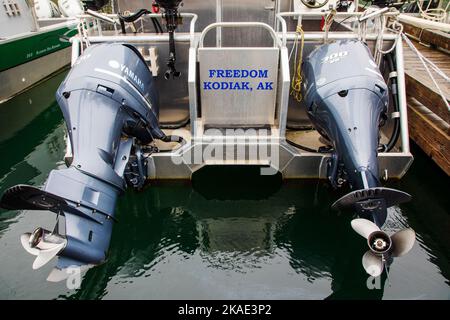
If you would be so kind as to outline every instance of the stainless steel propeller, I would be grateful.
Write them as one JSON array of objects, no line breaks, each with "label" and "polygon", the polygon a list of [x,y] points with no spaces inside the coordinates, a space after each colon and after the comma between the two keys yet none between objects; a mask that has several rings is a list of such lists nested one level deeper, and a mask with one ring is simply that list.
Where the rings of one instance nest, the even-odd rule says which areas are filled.
[{"label": "stainless steel propeller", "polygon": [[372,276],[377,277],[383,272],[385,263],[391,258],[403,256],[404,255],[411,250],[415,242],[416,235],[413,229],[409,228],[398,231],[391,236],[390,236],[379,228],[376,224],[366,219],[359,218],[351,221],[351,225],[355,232],[367,239],[367,243],[370,249],[362,256],[362,263],[366,272]]},{"label": "stainless steel propeller", "polygon": [[61,236],[39,227],[32,232],[34,233],[26,233],[21,235],[21,243],[25,250],[29,253],[33,255],[37,256],[33,263],[32,268],[34,269],[38,269],[43,266],[64,249],[67,243],[67,240]]}]

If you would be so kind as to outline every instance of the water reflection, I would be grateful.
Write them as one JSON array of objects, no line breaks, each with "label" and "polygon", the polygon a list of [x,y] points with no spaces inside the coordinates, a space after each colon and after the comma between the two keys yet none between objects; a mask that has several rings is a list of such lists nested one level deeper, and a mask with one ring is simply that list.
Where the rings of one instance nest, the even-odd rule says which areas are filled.
[{"label": "water reflection", "polygon": [[[220,177],[222,173],[213,174],[209,170],[204,177],[219,176],[219,180],[194,180],[194,187],[199,183],[200,189],[191,188],[189,183],[181,182],[152,186],[140,194],[129,193],[119,202],[118,215],[119,222],[115,227],[108,260],[105,264],[87,272],[80,290],[67,298],[100,298],[108,296],[108,287],[114,278],[118,285],[151,276],[159,270],[158,266],[170,262],[172,256],[180,256],[187,261],[197,255],[201,261],[199,271],[208,269],[228,273],[231,281],[235,279],[244,280],[246,275],[271,265],[288,263],[298,277],[311,284],[324,280],[330,288],[331,295],[323,293],[315,298],[382,298],[383,290],[369,290],[366,286],[367,277],[361,266],[361,256],[365,249],[364,243],[349,228],[350,217],[338,216],[322,204],[330,201],[330,192],[323,186],[318,187],[317,182],[311,181],[282,184],[278,176],[261,181],[246,168],[233,168],[234,172],[226,171],[227,179]],[[271,279],[258,279],[265,286],[275,284],[279,279],[293,276],[275,273],[270,275]],[[235,184],[235,191],[221,192],[229,184]],[[273,187],[273,194],[267,194],[266,184]],[[318,199],[315,205],[307,199]],[[179,266],[183,278],[183,262]],[[179,285],[184,286],[182,279],[177,279]],[[238,192],[243,200],[236,200]],[[226,199],[228,193],[233,200]],[[290,298],[301,298],[291,294]]]},{"label": "water reflection", "polygon": [[[64,71],[59,73],[50,79],[41,83],[27,91],[9,100],[4,103],[0,104],[0,153],[2,157],[0,164],[0,177],[1,177],[13,170],[13,166],[24,159],[28,155],[37,147],[41,146],[46,137],[51,135],[54,131],[62,122],[62,115],[55,101],[55,90],[68,72]],[[52,153],[57,150],[53,147],[50,151]],[[60,135],[52,135],[58,140]]]},{"label": "water reflection", "polygon": [[[67,72],[63,71],[47,81],[41,83],[20,95],[0,104],[0,153],[2,157],[0,164],[0,195],[6,189],[16,184],[21,183],[36,185],[42,185],[47,178],[48,173],[54,168],[56,163],[61,161],[65,150],[64,133],[64,126],[61,113],[55,101],[54,91]],[[0,236],[8,227],[12,223],[11,219],[17,216],[18,211],[7,211],[0,214]]]},{"label": "water reflection", "polygon": [[403,213],[408,216],[408,223],[414,228],[418,228],[425,231],[418,238],[419,243],[429,254],[429,260],[434,264],[439,266],[441,271],[447,280],[446,283],[450,286],[450,270],[449,266],[450,252],[450,198],[448,195],[450,188],[450,177],[445,174],[440,168],[429,160],[428,156],[420,148],[413,144],[412,149],[415,158],[412,169],[402,180],[398,181],[392,182],[393,188],[400,188],[413,195],[413,201],[409,202],[402,206],[404,208]]}]

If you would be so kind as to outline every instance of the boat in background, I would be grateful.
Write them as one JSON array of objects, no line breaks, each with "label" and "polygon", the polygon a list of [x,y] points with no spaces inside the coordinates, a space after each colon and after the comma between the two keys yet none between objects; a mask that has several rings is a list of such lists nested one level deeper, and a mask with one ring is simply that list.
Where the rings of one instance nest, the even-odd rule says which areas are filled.
[{"label": "boat in background", "polygon": [[0,6],[0,54],[1,58],[0,63],[0,103],[5,101],[47,78],[69,64],[71,57],[70,50],[71,45],[69,39],[76,34],[78,21],[76,15],[84,13],[84,6],[80,0],[59,0],[57,4],[49,0],[10,0],[4,2],[4,6]]}]

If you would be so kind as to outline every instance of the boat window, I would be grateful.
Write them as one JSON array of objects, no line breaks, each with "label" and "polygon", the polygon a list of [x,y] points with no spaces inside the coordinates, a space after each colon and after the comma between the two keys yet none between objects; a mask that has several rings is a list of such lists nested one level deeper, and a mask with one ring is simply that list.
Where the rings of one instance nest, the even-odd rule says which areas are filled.
[{"label": "boat window", "polygon": [[16,16],[20,15],[20,10],[17,1],[11,0],[4,0],[3,3],[4,8],[8,16]]}]

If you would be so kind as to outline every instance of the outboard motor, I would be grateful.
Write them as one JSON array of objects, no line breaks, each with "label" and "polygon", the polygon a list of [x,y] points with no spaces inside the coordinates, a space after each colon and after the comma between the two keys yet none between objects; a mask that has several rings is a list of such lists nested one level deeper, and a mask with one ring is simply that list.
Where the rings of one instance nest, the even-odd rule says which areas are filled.
[{"label": "outboard motor", "polygon": [[302,70],[304,82],[302,88],[308,115],[316,128],[323,137],[329,141],[333,149],[332,157],[328,164],[328,178],[333,186],[338,187],[348,182],[352,191],[335,202],[331,207],[337,209],[353,209],[362,219],[357,219],[352,222],[353,229],[368,240],[369,250],[363,257],[363,265],[368,273],[377,276],[382,272],[384,264],[394,256],[401,256],[411,249],[415,239],[415,233],[410,229],[400,231],[392,238],[379,229],[387,218],[387,208],[410,200],[411,196],[403,191],[382,187],[379,178],[379,168],[377,156],[379,144],[379,129],[385,119],[388,105],[388,88],[367,46],[358,40],[341,40],[330,44],[325,44],[314,50],[304,62]]},{"label": "outboard motor", "polygon": [[361,216],[373,221],[380,227],[385,223],[388,207],[410,200],[410,195],[401,191],[382,187],[379,178],[379,169],[377,156],[379,143],[379,128],[386,117],[388,102],[388,88],[367,46],[358,40],[342,40],[329,44],[325,44],[314,50],[304,62],[302,71],[304,82],[302,89],[309,116],[314,125],[321,135],[329,141],[334,150],[328,169],[328,177],[333,186],[341,186],[346,180],[354,191],[335,202],[332,207],[337,209],[352,208]]},{"label": "outboard motor", "polygon": [[[57,90],[56,97],[67,125],[69,142],[73,155],[67,169],[52,170],[43,190],[28,185],[18,185],[6,190],[1,199],[0,206],[7,209],[48,210],[57,214],[57,222],[53,231],[38,228],[32,233],[25,233],[21,238],[22,245],[30,253],[37,256],[32,269],[40,268],[58,254],[59,258],[56,267],[49,276],[48,281],[58,281],[67,276],[64,270],[70,266],[82,266],[99,264],[105,260],[115,219],[114,214],[116,200],[119,194],[123,192],[127,184],[137,188],[142,187],[146,178],[146,163],[141,153],[141,147],[156,139],[180,141],[164,134],[159,128],[158,119],[158,98],[152,75],[143,58],[133,46],[124,44],[103,44],[88,47],[78,59],[64,81]],[[59,223],[59,216],[65,216],[65,232],[60,232]]]}]

